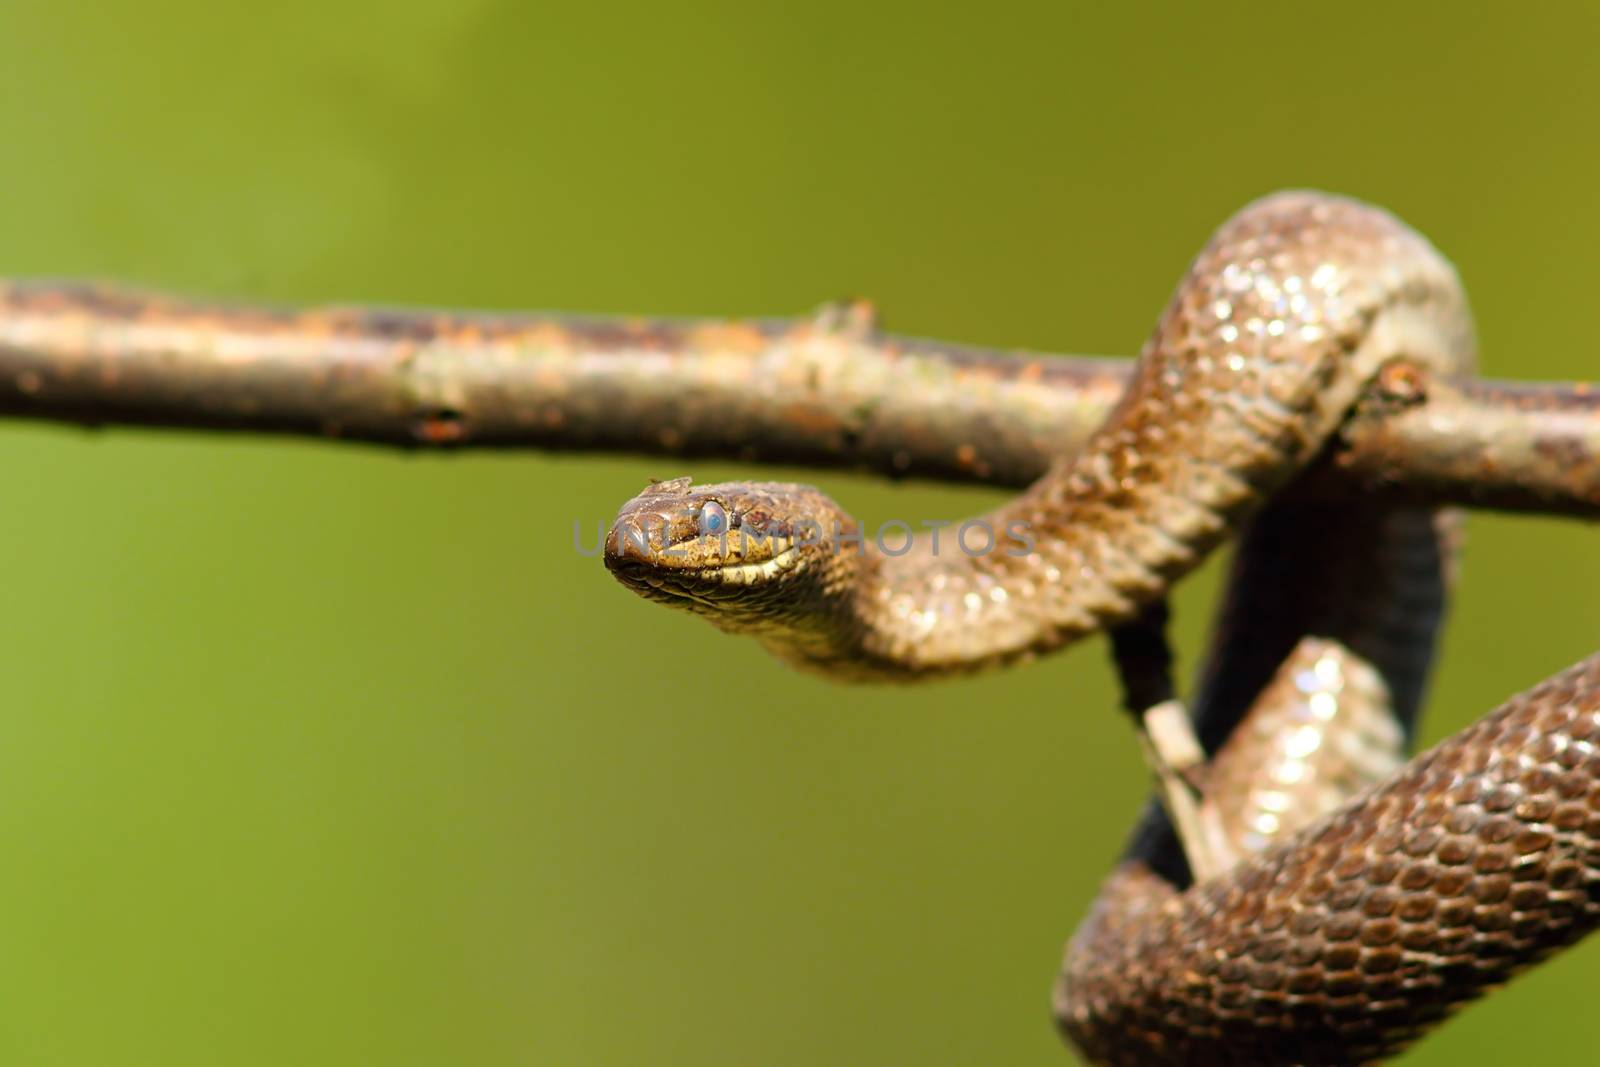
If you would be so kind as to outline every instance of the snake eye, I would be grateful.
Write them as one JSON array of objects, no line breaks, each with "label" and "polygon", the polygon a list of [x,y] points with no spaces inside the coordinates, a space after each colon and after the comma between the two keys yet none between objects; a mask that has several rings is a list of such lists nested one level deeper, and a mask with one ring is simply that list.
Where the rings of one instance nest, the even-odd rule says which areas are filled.
[{"label": "snake eye", "polygon": [[702,535],[707,536],[720,536],[728,530],[728,517],[723,507],[714,501],[709,501],[700,509],[699,522],[699,528]]}]

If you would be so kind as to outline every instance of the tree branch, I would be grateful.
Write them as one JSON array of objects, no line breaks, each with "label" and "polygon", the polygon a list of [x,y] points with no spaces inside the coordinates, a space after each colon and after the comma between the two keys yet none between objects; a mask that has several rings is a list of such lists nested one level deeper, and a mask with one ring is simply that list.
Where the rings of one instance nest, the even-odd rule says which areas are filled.
[{"label": "tree branch", "polygon": [[[1123,360],[995,351],[881,333],[864,303],[833,305],[808,318],[791,320],[683,320],[333,308],[287,310],[209,303],[75,283],[0,283],[0,415],[100,426],[122,424],[305,435],[412,448],[484,447],[727,456],[751,461],[862,468],[888,474],[1022,486],[1087,438],[1122,393],[1131,364]],[[1600,515],[1600,393],[1586,385],[1438,381],[1405,364],[1391,367],[1369,391],[1333,456],[1334,476],[1429,500],[1571,514]]]}]

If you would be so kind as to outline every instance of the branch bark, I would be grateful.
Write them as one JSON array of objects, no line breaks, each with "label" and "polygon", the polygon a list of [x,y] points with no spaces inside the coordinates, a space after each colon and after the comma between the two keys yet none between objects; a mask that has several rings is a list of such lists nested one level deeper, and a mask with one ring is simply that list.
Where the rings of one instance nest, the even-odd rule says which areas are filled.
[{"label": "branch bark", "polygon": [[[81,283],[0,282],[0,415],[100,426],[117,424],[302,435],[409,448],[514,448],[734,457],[749,461],[860,468],[887,474],[1022,486],[1041,474],[1051,459],[1080,446],[1122,394],[1130,361],[984,349],[882,333],[866,303],[831,305],[808,318],[740,321],[330,308],[295,310],[212,303]],[[1434,502],[1600,516],[1600,392],[1584,384],[1530,384],[1431,380],[1418,369],[1398,363],[1372,385],[1331,458],[1333,477]]]}]

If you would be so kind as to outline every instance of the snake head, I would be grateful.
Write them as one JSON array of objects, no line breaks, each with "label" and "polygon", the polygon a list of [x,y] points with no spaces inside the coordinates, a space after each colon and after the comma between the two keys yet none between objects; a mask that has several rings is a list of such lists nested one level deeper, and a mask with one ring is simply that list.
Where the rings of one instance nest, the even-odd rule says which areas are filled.
[{"label": "snake head", "polygon": [[836,553],[834,536],[842,527],[854,534],[855,524],[825,495],[811,486],[781,483],[735,482],[696,486],[686,477],[655,483],[622,506],[607,535],[604,551],[605,565],[618,580],[643,597],[706,616],[725,630],[748,630],[767,620],[795,611],[816,588],[814,569]]}]

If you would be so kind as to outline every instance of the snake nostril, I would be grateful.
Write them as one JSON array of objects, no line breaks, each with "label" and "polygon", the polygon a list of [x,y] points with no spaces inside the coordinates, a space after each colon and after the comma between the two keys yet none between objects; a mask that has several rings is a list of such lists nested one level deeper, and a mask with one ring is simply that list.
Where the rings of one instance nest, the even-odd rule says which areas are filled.
[{"label": "snake nostril", "polygon": [[634,519],[623,519],[614,523],[608,534],[605,545],[605,554],[607,559],[617,561],[632,559],[646,561],[650,560],[649,541],[644,528]]}]

